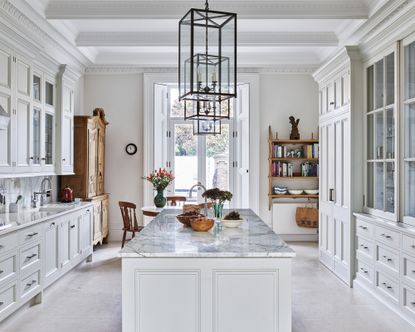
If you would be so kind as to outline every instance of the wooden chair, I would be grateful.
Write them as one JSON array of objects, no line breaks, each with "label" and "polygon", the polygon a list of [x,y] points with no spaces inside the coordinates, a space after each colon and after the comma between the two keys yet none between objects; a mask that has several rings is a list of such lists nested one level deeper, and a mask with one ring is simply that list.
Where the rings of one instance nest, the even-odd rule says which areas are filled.
[{"label": "wooden chair", "polygon": [[126,236],[127,232],[132,232],[132,238],[134,238],[136,232],[140,232],[144,227],[143,226],[139,226],[137,222],[136,211],[136,205],[133,203],[121,201],[120,200],[119,205],[123,221],[123,228],[124,234],[123,232],[122,248],[123,248],[126,240]]},{"label": "wooden chair", "polygon": [[177,203],[179,202],[179,206],[181,206],[186,202],[187,198],[184,196],[167,196],[167,205],[172,206],[176,206],[178,205]]}]

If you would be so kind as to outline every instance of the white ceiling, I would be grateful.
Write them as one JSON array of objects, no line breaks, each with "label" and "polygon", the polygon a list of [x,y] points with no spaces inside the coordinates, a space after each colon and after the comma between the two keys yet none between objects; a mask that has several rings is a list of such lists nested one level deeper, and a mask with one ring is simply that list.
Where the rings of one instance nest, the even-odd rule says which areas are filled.
[{"label": "white ceiling", "polygon": [[[177,32],[179,20],[190,7],[204,8],[204,1],[184,0],[179,1],[173,0],[164,1],[150,0],[24,0],[32,7],[95,65],[105,65],[177,66]],[[288,0],[282,1],[260,0],[213,0],[209,2],[211,9],[230,11],[238,13],[238,60],[240,66],[272,66],[284,64],[318,65],[322,62],[340,46],[348,43],[356,30],[379,10],[389,2],[385,0]]]}]

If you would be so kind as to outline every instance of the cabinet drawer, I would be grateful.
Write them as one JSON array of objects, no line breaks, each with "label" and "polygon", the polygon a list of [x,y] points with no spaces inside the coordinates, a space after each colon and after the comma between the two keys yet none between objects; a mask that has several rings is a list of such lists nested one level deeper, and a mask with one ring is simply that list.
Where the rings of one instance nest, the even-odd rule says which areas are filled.
[{"label": "cabinet drawer", "polygon": [[13,284],[9,285],[8,285],[1,289],[0,290],[0,314],[1,314],[8,308],[12,305],[17,302],[17,290],[16,283]]},{"label": "cabinet drawer", "polygon": [[19,234],[19,243],[22,244],[28,243],[28,242],[41,239],[40,238],[41,232],[41,225],[36,225],[31,227],[23,229],[18,232]]},{"label": "cabinet drawer", "polygon": [[408,256],[403,256],[402,261],[403,262],[402,269],[402,276],[405,281],[410,283],[414,283],[413,284],[415,288],[415,259],[407,257]]},{"label": "cabinet drawer", "polygon": [[400,234],[397,232],[386,229],[382,227],[376,226],[375,232],[375,236],[377,240],[386,244],[387,244],[392,247],[398,249],[399,247],[399,242]]},{"label": "cabinet drawer", "polygon": [[39,269],[22,280],[20,286],[20,297],[22,298],[32,291],[40,285],[40,271]]},{"label": "cabinet drawer", "polygon": [[395,273],[399,273],[399,257],[398,253],[391,250],[387,249],[381,245],[377,245],[376,248],[376,262],[383,266],[390,270],[390,271]]},{"label": "cabinet drawer", "polygon": [[372,239],[374,235],[374,230],[375,226],[374,225],[369,223],[362,220],[356,219],[356,231],[358,235],[362,235],[368,238]]},{"label": "cabinet drawer", "polygon": [[403,286],[402,290],[403,301],[402,301],[404,309],[415,317],[415,290],[409,288],[405,286]]},{"label": "cabinet drawer", "polygon": [[372,285],[373,283],[374,276],[373,273],[373,269],[370,265],[366,263],[361,260],[358,260],[357,263],[357,273],[367,281],[369,281]]},{"label": "cabinet drawer", "polygon": [[403,242],[402,246],[403,250],[412,255],[415,256],[415,238],[405,235],[403,235]]},{"label": "cabinet drawer", "polygon": [[6,283],[11,279],[16,276],[17,270],[17,251],[16,251],[11,254],[0,258],[0,285],[4,285]]},{"label": "cabinet drawer", "polygon": [[27,270],[32,266],[33,266],[40,261],[40,243],[37,243],[33,245],[25,248],[22,248],[20,252],[20,268],[22,272],[26,271]]},{"label": "cabinet drawer", "polygon": [[0,236],[0,255],[10,250],[14,249],[17,245],[17,233],[15,232],[2,236]]},{"label": "cabinet drawer", "polygon": [[378,292],[384,295],[385,295],[392,300],[397,304],[399,303],[399,282],[379,271],[376,271],[376,288]]},{"label": "cabinet drawer", "polygon": [[358,237],[357,240],[357,251],[361,254],[362,254],[368,258],[371,259],[374,257],[374,243],[371,241],[361,237]]}]

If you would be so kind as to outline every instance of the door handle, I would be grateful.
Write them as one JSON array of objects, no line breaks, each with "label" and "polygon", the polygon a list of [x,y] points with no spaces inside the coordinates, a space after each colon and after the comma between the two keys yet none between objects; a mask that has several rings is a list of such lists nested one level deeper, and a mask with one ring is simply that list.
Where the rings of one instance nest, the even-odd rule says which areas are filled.
[{"label": "door handle", "polygon": [[335,193],[333,188],[330,188],[329,191],[329,200],[330,202],[334,202],[335,197]]}]

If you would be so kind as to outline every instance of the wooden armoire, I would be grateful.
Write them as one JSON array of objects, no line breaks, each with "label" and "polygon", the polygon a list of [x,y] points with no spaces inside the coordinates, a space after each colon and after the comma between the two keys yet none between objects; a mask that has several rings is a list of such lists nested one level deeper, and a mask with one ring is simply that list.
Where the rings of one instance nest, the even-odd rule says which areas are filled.
[{"label": "wooden armoire", "polygon": [[108,123],[105,118],[105,111],[101,108],[96,108],[93,112],[93,116],[74,116],[74,175],[66,176],[61,176],[61,187],[69,186],[73,190],[74,198],[80,198],[85,201],[92,201],[94,204],[94,220],[93,241],[94,245],[101,244],[107,239],[109,231],[108,222],[108,204],[109,194],[105,192],[105,134]]}]

